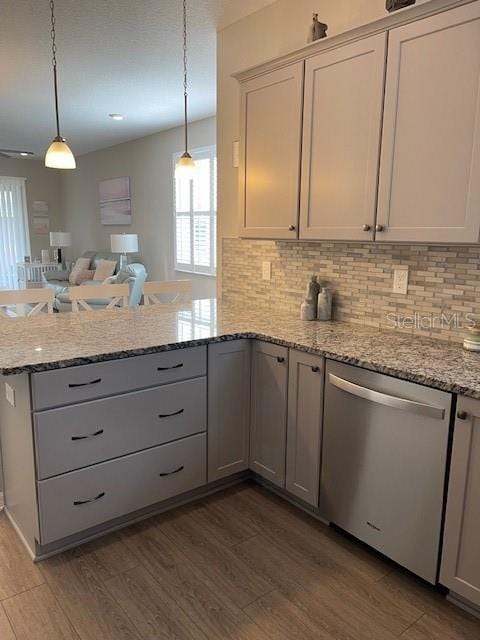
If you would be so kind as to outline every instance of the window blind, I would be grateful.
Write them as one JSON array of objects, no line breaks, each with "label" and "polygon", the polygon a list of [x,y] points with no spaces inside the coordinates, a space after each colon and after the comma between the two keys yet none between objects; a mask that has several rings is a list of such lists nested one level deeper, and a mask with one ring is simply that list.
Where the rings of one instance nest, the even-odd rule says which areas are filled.
[{"label": "window blind", "polygon": [[26,255],[30,255],[30,243],[28,225],[28,218],[26,202],[25,178],[4,177],[0,176],[0,289],[18,289],[17,262],[23,262]]},{"label": "window blind", "polygon": [[[174,178],[175,228],[175,270],[211,275],[215,275],[216,271],[216,147],[212,146],[199,149],[190,150],[197,168],[195,178],[191,180],[183,178]],[[173,161],[174,166],[180,154],[174,154]]]}]

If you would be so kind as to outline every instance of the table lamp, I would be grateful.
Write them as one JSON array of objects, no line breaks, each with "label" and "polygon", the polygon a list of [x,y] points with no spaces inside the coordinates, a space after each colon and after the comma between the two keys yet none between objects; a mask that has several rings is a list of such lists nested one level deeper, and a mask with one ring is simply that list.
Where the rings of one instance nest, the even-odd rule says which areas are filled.
[{"label": "table lamp", "polygon": [[72,243],[71,238],[71,233],[58,231],[59,232],[50,232],[50,246],[54,247],[54,260],[64,268],[64,264],[61,250],[62,248],[71,246]]},{"label": "table lamp", "polygon": [[119,265],[120,269],[127,264],[127,253],[138,253],[138,238],[137,234],[110,234],[111,244],[111,249],[112,253],[119,253],[120,255]]}]

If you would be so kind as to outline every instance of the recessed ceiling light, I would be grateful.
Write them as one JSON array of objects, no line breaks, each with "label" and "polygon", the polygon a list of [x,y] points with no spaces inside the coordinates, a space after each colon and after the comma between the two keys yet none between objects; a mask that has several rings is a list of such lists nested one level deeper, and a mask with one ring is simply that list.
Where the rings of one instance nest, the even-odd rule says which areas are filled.
[{"label": "recessed ceiling light", "polygon": [[110,115],[109,113],[109,117],[113,119],[114,120],[120,121],[124,119],[124,116],[120,114],[115,113],[111,113]]}]

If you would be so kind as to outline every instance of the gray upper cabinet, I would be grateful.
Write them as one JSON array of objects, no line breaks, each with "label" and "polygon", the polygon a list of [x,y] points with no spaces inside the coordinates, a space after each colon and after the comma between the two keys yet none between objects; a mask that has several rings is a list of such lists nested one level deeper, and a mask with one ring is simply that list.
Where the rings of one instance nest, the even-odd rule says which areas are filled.
[{"label": "gray upper cabinet", "polygon": [[300,218],[300,239],[372,240],[374,233],[378,168],[386,53],[386,32],[313,56],[306,61],[302,158],[302,172]]},{"label": "gray upper cabinet", "polygon": [[457,418],[455,422],[451,469],[449,481],[443,551],[441,567],[440,582],[460,596],[480,607],[480,442],[480,401],[470,398],[460,397],[457,406]]},{"label": "gray upper cabinet", "polygon": [[261,238],[296,239],[297,233],[302,110],[303,76],[303,61],[250,80],[241,85],[240,198],[240,236]]},{"label": "gray upper cabinet", "polygon": [[313,506],[318,507],[319,493],[323,402],[324,361],[322,357],[290,349],[289,360],[288,406],[286,473],[286,489],[292,494]]},{"label": "gray upper cabinet", "polygon": [[252,373],[250,445],[250,468],[257,473],[280,487],[285,487],[286,422],[287,412],[288,350],[283,347],[265,342],[255,341],[252,346]]},{"label": "gray upper cabinet", "polygon": [[248,469],[249,453],[250,385],[250,340],[242,339],[209,345],[208,352],[208,482],[214,481],[241,471]]},{"label": "gray upper cabinet", "polygon": [[390,31],[384,114],[377,222],[384,229],[376,233],[376,239],[388,241],[475,242],[479,241],[480,212],[480,2],[475,2]]}]

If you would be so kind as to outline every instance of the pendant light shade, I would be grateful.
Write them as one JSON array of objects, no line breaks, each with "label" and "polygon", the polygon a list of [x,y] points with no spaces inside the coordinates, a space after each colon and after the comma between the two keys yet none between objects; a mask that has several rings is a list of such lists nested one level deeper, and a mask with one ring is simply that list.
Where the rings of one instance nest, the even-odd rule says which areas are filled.
[{"label": "pendant light shade", "polygon": [[76,169],[76,163],[74,155],[64,139],[60,137],[56,137],[52,142],[45,155],[45,166],[50,168],[63,169]]},{"label": "pendant light shade", "polygon": [[187,65],[187,25],[186,4],[186,0],[183,0],[183,51],[184,83],[184,128],[185,150],[184,152],[177,162],[175,169],[175,178],[193,179],[196,173],[196,166],[194,161],[188,151],[188,98]]},{"label": "pendant light shade", "polygon": [[185,152],[179,159],[176,164],[175,171],[175,178],[192,179],[195,177],[196,171],[196,167],[195,163],[193,159],[188,152]]},{"label": "pendant light shade", "polygon": [[52,60],[54,87],[55,111],[56,119],[56,126],[57,134],[53,140],[46,153],[45,160],[45,166],[49,168],[64,169],[76,169],[76,164],[74,156],[65,139],[61,136],[60,129],[58,95],[57,70],[57,62],[56,55],[57,51],[56,44],[55,18],[54,7],[54,0],[50,0],[51,22]]}]

